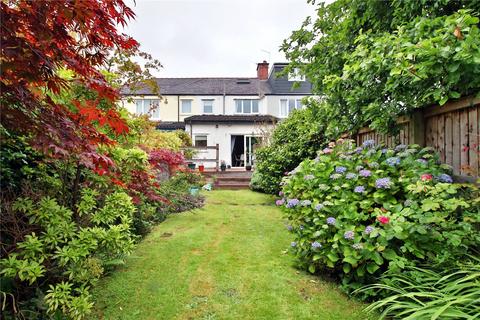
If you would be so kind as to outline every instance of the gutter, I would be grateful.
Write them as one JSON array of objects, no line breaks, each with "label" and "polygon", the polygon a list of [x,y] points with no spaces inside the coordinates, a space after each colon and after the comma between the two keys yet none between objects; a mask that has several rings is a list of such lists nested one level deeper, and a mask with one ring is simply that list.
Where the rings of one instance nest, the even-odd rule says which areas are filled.
[{"label": "gutter", "polygon": [[180,97],[181,96],[177,95],[177,122],[180,122]]}]

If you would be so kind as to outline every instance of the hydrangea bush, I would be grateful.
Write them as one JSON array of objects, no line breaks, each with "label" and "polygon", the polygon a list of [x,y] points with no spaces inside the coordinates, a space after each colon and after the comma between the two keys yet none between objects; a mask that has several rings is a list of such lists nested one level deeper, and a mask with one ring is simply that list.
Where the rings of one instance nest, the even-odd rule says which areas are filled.
[{"label": "hydrangea bush", "polygon": [[417,145],[400,145],[393,149],[376,146],[373,141],[367,141],[358,148],[349,140],[339,140],[336,145],[332,143],[329,148],[320,151],[317,159],[304,161],[284,178],[282,196],[275,204],[283,207],[289,222],[287,228],[295,237],[291,247],[301,266],[313,273],[320,269],[327,269],[341,278],[345,289],[349,291],[374,280],[378,275],[387,270],[400,271],[406,267],[421,263],[452,264],[459,257],[479,248],[480,238],[479,227],[480,217],[478,191],[474,186],[454,184],[450,175],[448,166],[439,164],[438,159],[431,148],[420,149]]}]

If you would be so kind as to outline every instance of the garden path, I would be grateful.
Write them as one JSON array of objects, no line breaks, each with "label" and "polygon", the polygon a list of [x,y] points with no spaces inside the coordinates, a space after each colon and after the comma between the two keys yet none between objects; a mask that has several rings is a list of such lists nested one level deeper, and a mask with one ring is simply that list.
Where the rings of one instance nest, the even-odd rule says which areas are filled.
[{"label": "garden path", "polygon": [[246,190],[218,190],[206,194],[207,201],[204,208],[171,216],[140,243],[125,265],[99,283],[95,291],[96,317],[100,319],[299,319],[367,319],[361,310],[363,305],[346,297],[332,284],[293,268],[293,258],[285,251],[291,240],[283,222],[280,210],[273,205],[272,197]]}]

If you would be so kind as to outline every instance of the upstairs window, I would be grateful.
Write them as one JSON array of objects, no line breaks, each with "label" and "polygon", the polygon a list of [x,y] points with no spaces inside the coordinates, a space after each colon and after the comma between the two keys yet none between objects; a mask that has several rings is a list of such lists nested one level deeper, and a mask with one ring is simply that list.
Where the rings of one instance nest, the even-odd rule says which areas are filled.
[{"label": "upstairs window", "polygon": [[239,114],[255,114],[259,113],[259,101],[255,99],[237,99],[239,100],[235,100],[236,108],[236,113]]},{"label": "upstairs window", "polygon": [[293,110],[297,109],[301,109],[303,106],[301,100],[302,99],[281,99],[280,102],[280,117],[288,117],[288,116]]},{"label": "upstairs window", "polygon": [[194,139],[194,145],[197,147],[206,147],[207,145],[207,136],[205,135],[196,135]]},{"label": "upstairs window", "polygon": [[160,119],[160,109],[159,111],[160,100],[158,99],[144,99],[140,100],[135,100],[136,106],[136,114],[139,115],[148,115],[150,118],[155,119]]},{"label": "upstairs window", "polygon": [[208,99],[210,100],[202,100],[203,104],[203,112],[204,114],[208,114],[213,113],[213,99]]},{"label": "upstairs window", "polygon": [[184,114],[188,114],[192,113],[192,100],[190,100],[184,99],[186,100],[181,100],[181,113]]},{"label": "upstairs window", "polygon": [[300,70],[298,68],[294,68],[293,72],[289,73],[288,76],[288,81],[292,81],[301,82],[305,81],[305,76],[300,74]]}]

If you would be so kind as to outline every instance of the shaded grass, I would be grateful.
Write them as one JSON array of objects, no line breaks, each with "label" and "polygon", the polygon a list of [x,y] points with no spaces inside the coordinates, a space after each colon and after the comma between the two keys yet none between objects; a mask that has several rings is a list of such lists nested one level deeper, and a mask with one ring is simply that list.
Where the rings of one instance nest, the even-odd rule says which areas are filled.
[{"label": "shaded grass", "polygon": [[269,196],[245,190],[235,191],[214,191],[207,194],[206,207],[181,214],[171,216],[140,243],[125,265],[99,283],[94,292],[96,303],[95,317],[101,319],[351,319],[365,319],[369,318],[360,310],[365,306],[346,297],[332,284],[297,270],[293,266],[293,258],[284,251],[291,241],[282,221],[280,210],[272,205],[273,201]]}]

